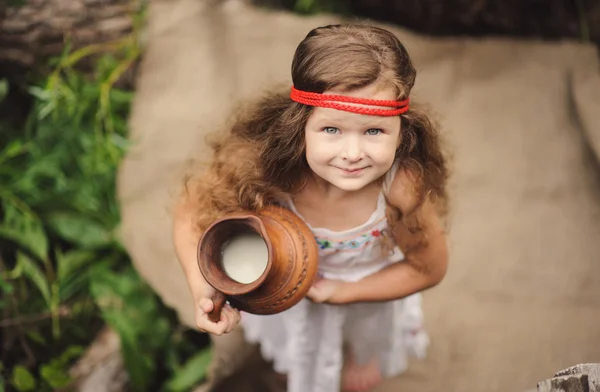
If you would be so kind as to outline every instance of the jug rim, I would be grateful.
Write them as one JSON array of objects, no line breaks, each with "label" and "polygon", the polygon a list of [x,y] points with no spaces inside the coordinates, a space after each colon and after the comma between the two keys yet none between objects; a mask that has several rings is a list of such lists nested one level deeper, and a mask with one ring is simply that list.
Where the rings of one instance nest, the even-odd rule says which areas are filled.
[{"label": "jug rim", "polygon": [[[226,216],[215,221],[204,231],[199,241],[197,249],[197,258],[199,269],[204,278],[210,286],[226,295],[234,296],[245,294],[256,289],[263,283],[272,267],[273,251],[273,246],[271,241],[267,234],[266,227],[260,218],[252,213],[246,212],[233,215]],[[215,276],[211,271],[211,264],[217,264],[213,261],[209,260],[209,256],[204,248],[206,245],[206,239],[216,230],[224,225],[240,223],[245,221],[249,223],[245,226],[260,236],[266,244],[268,257],[265,269],[261,275],[255,280],[249,283],[242,283],[237,281],[232,278],[223,269],[221,276]],[[219,253],[221,250],[221,246],[227,241],[223,241],[219,246]]]}]

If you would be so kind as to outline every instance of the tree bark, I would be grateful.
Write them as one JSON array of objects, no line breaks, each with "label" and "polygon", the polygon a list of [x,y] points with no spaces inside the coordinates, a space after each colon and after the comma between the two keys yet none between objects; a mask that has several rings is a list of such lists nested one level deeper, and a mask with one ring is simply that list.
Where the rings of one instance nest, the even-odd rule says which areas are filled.
[{"label": "tree bark", "polygon": [[48,58],[60,55],[68,42],[73,50],[92,44],[106,43],[131,33],[133,26],[133,16],[136,10],[136,3],[132,0],[24,0],[23,5],[0,6],[0,76],[11,78],[21,76],[45,63]]}]

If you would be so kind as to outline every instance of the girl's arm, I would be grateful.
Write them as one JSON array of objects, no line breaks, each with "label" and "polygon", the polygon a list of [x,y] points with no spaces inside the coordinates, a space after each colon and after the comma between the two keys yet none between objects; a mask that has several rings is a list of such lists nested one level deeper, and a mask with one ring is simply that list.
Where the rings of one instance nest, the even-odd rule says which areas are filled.
[{"label": "girl's arm", "polygon": [[[421,219],[425,220],[428,227],[426,234],[428,245],[410,253],[403,262],[395,263],[374,274],[367,277],[356,283],[343,283],[339,291],[339,299],[333,298],[331,302],[347,303],[369,301],[387,301],[402,298],[435,286],[444,278],[447,268],[448,254],[445,236],[438,218],[431,203],[427,201],[422,207]],[[402,236],[408,237],[415,236],[404,227],[403,230],[398,230]],[[402,238],[404,243],[412,238]]]},{"label": "girl's arm", "polygon": [[[408,254],[403,262],[395,263],[374,274],[367,277],[357,282],[323,282],[323,286],[331,286],[322,290],[330,294],[329,298],[323,298],[324,302],[339,304],[372,301],[387,301],[402,298],[435,286],[442,280],[446,273],[448,260],[448,252],[445,233],[437,213],[433,204],[428,200],[419,208],[418,217],[427,240],[427,245],[416,249]],[[407,189],[413,189],[408,176],[399,173],[393,182],[388,199],[391,204],[405,211],[415,206],[417,201]],[[406,249],[417,244],[423,233],[417,234],[412,233],[403,225],[396,229],[396,242]],[[318,295],[312,298],[318,301]],[[316,288],[320,285],[317,281]]]},{"label": "girl's arm", "polygon": [[173,222],[173,240],[176,254],[179,260],[185,275],[194,300],[196,323],[198,328],[202,331],[220,335],[231,331],[240,320],[239,312],[228,305],[224,306],[221,312],[221,319],[218,323],[214,323],[209,320],[206,314],[214,309],[212,299],[216,291],[206,282],[200,271],[197,264],[197,247],[200,235],[194,228],[193,219],[193,210],[184,204],[179,204],[175,210]]},{"label": "girl's arm", "polygon": [[176,254],[186,277],[189,288],[195,301],[202,297],[212,293],[210,287],[201,274],[197,264],[197,248],[200,235],[194,229],[192,217],[193,215],[191,208],[181,203],[176,206],[173,221],[173,241]]}]

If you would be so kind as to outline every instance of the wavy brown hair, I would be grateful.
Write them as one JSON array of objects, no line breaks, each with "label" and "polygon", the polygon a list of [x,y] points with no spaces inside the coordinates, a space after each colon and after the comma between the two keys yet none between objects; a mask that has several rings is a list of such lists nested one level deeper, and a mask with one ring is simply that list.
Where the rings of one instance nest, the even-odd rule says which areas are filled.
[{"label": "wavy brown hair", "polygon": [[[188,178],[185,195],[194,209],[197,227],[201,232],[214,220],[226,214],[242,210],[258,210],[302,189],[310,170],[305,157],[305,127],[313,108],[290,100],[287,90],[267,95],[245,112],[225,134],[221,133],[209,143],[213,153],[209,166],[198,176]],[[395,89],[399,100],[408,98],[417,75],[406,49],[395,35],[381,28],[364,25],[331,25],[313,29],[297,47],[292,64],[292,82],[297,89],[322,94],[325,90],[352,91],[375,83]],[[448,175],[438,130],[424,113],[413,108],[411,103],[411,109],[401,116],[401,141],[395,155],[401,170],[409,171],[416,180],[414,192],[421,203],[428,197],[435,201],[441,214],[445,214],[447,202],[446,184]],[[419,207],[410,211],[388,210],[391,227],[402,220],[415,232],[421,229],[417,219],[407,220]]]}]

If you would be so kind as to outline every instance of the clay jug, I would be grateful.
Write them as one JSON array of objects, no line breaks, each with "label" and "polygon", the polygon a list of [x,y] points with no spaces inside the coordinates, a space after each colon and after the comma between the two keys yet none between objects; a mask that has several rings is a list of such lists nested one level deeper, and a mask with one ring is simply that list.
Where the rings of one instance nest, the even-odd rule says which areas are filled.
[{"label": "clay jug", "polygon": [[[207,282],[216,290],[217,294],[213,299],[214,309],[209,315],[209,319],[215,322],[219,320],[222,307],[226,301],[239,310],[255,314],[275,314],[290,308],[301,300],[310,288],[317,273],[318,257],[318,248],[313,234],[309,228],[297,215],[285,208],[274,206],[269,206],[257,213],[248,212],[229,215],[212,223],[205,231],[199,241],[197,256],[199,269]],[[223,252],[230,242],[238,236],[252,234],[260,236],[266,246],[266,265],[262,274],[249,283],[243,283],[230,277],[226,271],[223,261]]]}]

